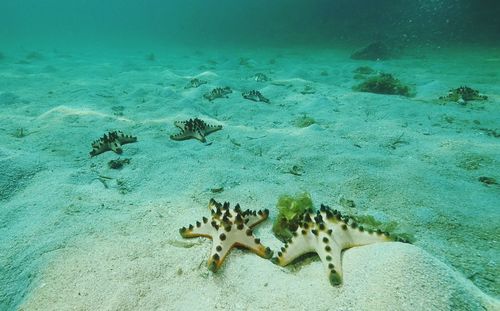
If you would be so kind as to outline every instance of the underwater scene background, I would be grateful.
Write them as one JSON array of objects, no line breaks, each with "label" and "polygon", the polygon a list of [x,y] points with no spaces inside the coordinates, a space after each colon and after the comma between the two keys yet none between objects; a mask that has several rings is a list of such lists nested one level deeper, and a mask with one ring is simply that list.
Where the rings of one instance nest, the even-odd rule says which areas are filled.
[{"label": "underwater scene background", "polygon": [[176,1],[94,0],[0,0],[0,310],[282,310],[499,310],[500,168],[500,2],[492,0],[374,0]]}]

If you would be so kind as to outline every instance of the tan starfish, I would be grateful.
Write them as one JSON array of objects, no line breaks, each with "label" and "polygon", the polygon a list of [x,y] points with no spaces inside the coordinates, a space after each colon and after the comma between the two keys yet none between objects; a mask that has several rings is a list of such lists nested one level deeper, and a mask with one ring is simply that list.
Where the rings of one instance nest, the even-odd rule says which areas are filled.
[{"label": "tan starfish", "polygon": [[228,88],[227,86],[223,88],[218,87],[209,92],[204,94],[203,96],[204,98],[210,100],[208,101],[213,101],[214,99],[221,98],[228,98],[228,94],[232,93],[232,91],[229,86]]},{"label": "tan starfish", "polygon": [[466,86],[461,86],[458,88],[449,90],[448,95],[439,97],[440,100],[445,100],[452,101],[464,104],[468,102],[468,101],[477,100],[486,100],[489,98],[488,97],[479,93],[479,91]]},{"label": "tan starfish", "polygon": [[254,80],[258,82],[266,82],[270,80],[265,74],[261,73],[257,73],[251,78]]},{"label": "tan starfish", "polygon": [[187,89],[192,88],[197,88],[202,85],[207,83],[207,81],[201,80],[197,78],[192,78],[189,83],[183,88]]},{"label": "tan starfish", "polygon": [[366,230],[348,217],[342,216],[340,212],[336,210],[332,210],[327,206],[321,204],[321,209],[315,215],[311,211],[304,214],[298,227],[290,241],[282,247],[277,257],[273,258],[273,262],[281,266],[285,266],[304,254],[315,252],[318,254],[328,273],[330,282],[334,286],[342,283],[342,275],[341,252],[345,249],[353,247],[376,243],[396,241],[403,242],[407,242],[406,240],[396,237],[391,237],[389,233],[380,231]]},{"label": "tan starfish", "polygon": [[254,101],[259,102],[264,102],[269,104],[270,103],[269,99],[263,96],[259,91],[255,90],[250,90],[252,91],[243,92],[242,94],[243,98]]},{"label": "tan starfish", "polygon": [[173,124],[181,130],[180,134],[172,135],[169,137],[174,140],[185,140],[193,138],[198,140],[202,142],[206,142],[205,136],[211,133],[222,129],[221,125],[214,126],[208,124],[200,119],[196,118],[194,119],[190,119],[186,121],[177,121]]},{"label": "tan starfish", "polygon": [[238,203],[234,208],[230,208],[228,201],[223,204],[211,199],[208,206],[212,214],[211,219],[203,217],[201,222],[197,221],[195,226],[191,225],[188,228],[184,227],[179,230],[181,236],[185,238],[204,237],[212,239],[212,248],[208,262],[209,269],[214,272],[221,266],[226,256],[233,247],[241,247],[246,248],[260,256],[268,259],[272,257],[272,252],[268,247],[264,247],[260,242],[260,240],[253,235],[253,228],[268,218],[269,210],[252,211],[248,210],[242,211]]},{"label": "tan starfish", "polygon": [[94,141],[92,144],[92,150],[89,155],[92,157],[107,151],[111,150],[120,155],[123,152],[122,145],[137,142],[137,137],[131,136],[132,135],[127,135],[120,131],[115,131],[111,132],[108,132],[108,134],[104,134],[104,136],[98,140]]}]

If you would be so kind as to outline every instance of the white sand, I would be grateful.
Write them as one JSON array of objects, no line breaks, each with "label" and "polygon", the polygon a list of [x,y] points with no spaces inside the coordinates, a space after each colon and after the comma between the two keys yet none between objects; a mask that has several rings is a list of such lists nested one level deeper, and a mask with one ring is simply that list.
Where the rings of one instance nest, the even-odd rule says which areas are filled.
[{"label": "white sand", "polygon": [[[477,51],[466,54],[422,51],[403,59],[379,63],[349,61],[348,52],[302,51],[227,51],[221,52],[177,50],[171,53],[157,53],[157,62],[145,61],[145,53],[99,55],[41,51],[42,57],[22,64],[23,54],[5,51],[6,58],[0,62],[0,157],[2,185],[7,185],[0,208],[0,308],[21,305],[23,310],[68,309],[143,310],[147,309],[178,310],[206,306],[210,309],[241,310],[265,309],[370,310],[444,310],[480,310],[492,301],[469,282],[467,278],[492,296],[498,296],[499,219],[496,206],[500,200],[499,185],[486,186],[476,179],[485,175],[500,180],[498,142],[486,129],[499,131],[500,97],[498,50]],[[277,250],[280,244],[270,231],[278,194],[310,191],[315,203],[336,204],[341,196],[355,201],[357,207],[343,212],[371,215],[382,221],[398,221],[398,231],[416,235],[416,245],[447,264],[443,264],[416,247],[388,244],[352,249],[344,254],[345,285],[335,288],[329,285],[319,260],[301,265],[299,270],[282,269],[246,251],[232,251],[220,272],[213,276],[205,267],[210,241],[181,239],[177,229],[208,215],[206,205],[210,197],[242,204],[245,209],[270,208],[272,218],[256,230],[265,245]],[[354,69],[362,64],[391,73],[416,87],[417,97],[407,98],[352,92]],[[117,129],[138,136],[140,142],[124,146],[123,158],[131,158],[131,163],[119,171],[107,169],[107,162],[118,157],[110,152],[89,159],[90,143],[109,130]],[[224,125],[224,129],[208,136],[209,146],[196,141],[174,142],[167,137],[177,131],[172,122],[198,116],[211,123]],[[456,104],[440,105],[435,98],[464,83],[490,96],[490,101],[463,106]],[[232,86],[230,98],[207,102],[200,97],[214,86]],[[242,100],[241,91],[256,88],[272,101],[270,105]],[[184,90],[184,86],[193,75],[210,81],[198,89]],[[306,128],[296,128],[294,121],[305,113],[317,122]],[[269,83],[258,83],[248,78],[260,71],[274,79]],[[300,177],[288,173],[294,165],[304,172]],[[21,127],[29,135],[20,138],[13,134]],[[107,189],[96,177],[108,176]],[[240,57],[249,57],[248,66],[240,66]],[[313,94],[300,94],[308,86],[317,91]],[[213,194],[209,189],[224,187],[223,193]]]},{"label": "white sand", "polygon": [[[322,263],[315,261],[295,272],[280,268],[255,256],[236,251],[220,273],[215,275],[208,272],[202,255],[207,248],[197,244],[189,249],[174,248],[170,243],[157,243],[138,237],[125,236],[114,240],[106,238],[95,238],[90,245],[79,244],[79,248],[68,251],[64,260],[54,262],[46,271],[32,298],[22,306],[22,310],[91,310],[95,309],[108,310],[217,310],[305,310],[309,308],[316,310],[448,310],[480,310],[484,307],[493,310],[500,305],[451,269],[417,247],[398,243],[379,244],[349,250],[344,253],[344,286],[330,287]],[[190,259],[181,262],[179,256]]]}]

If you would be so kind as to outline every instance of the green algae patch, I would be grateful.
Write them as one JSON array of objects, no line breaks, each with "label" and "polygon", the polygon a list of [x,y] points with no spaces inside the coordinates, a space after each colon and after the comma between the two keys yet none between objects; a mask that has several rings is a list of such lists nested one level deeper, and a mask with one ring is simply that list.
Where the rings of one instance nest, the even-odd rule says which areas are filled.
[{"label": "green algae patch", "polygon": [[353,90],[361,92],[367,92],[379,94],[392,95],[412,96],[409,86],[405,85],[391,74],[385,73],[380,73],[376,76],[370,77],[361,83],[353,87]]},{"label": "green algae patch", "polygon": [[294,126],[298,127],[299,128],[305,128],[316,123],[315,119],[306,115],[307,114],[303,114],[302,116],[296,118],[293,122]]},{"label": "green algae patch", "polygon": [[283,241],[289,240],[292,236],[292,232],[296,230],[298,226],[298,223],[304,213],[309,210],[313,210],[313,205],[311,197],[309,193],[306,192],[293,196],[286,194],[279,197],[276,207],[279,212],[272,229],[277,238]]}]

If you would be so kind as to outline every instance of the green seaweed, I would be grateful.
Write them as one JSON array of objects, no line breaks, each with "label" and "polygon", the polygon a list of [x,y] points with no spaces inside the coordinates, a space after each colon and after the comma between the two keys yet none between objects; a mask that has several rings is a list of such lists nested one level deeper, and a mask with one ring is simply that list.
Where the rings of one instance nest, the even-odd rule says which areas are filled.
[{"label": "green seaweed", "polygon": [[380,73],[379,75],[375,76],[369,78],[363,82],[353,87],[353,90],[363,92],[367,92],[379,94],[394,95],[402,95],[407,97],[411,96],[409,87],[401,83],[401,81],[397,79],[390,74],[386,73]]},{"label": "green seaweed", "polygon": [[312,210],[313,206],[312,200],[310,194],[306,192],[293,196],[286,194],[280,196],[276,205],[279,212],[277,218],[276,218],[272,228],[273,232],[277,238],[283,241],[287,241],[292,237],[292,233],[297,227],[302,215],[308,210]]},{"label": "green seaweed", "polygon": [[295,126],[299,128],[304,128],[316,123],[316,122],[312,117],[308,117],[307,114],[303,114],[302,116],[296,118],[293,123],[294,123]]}]

